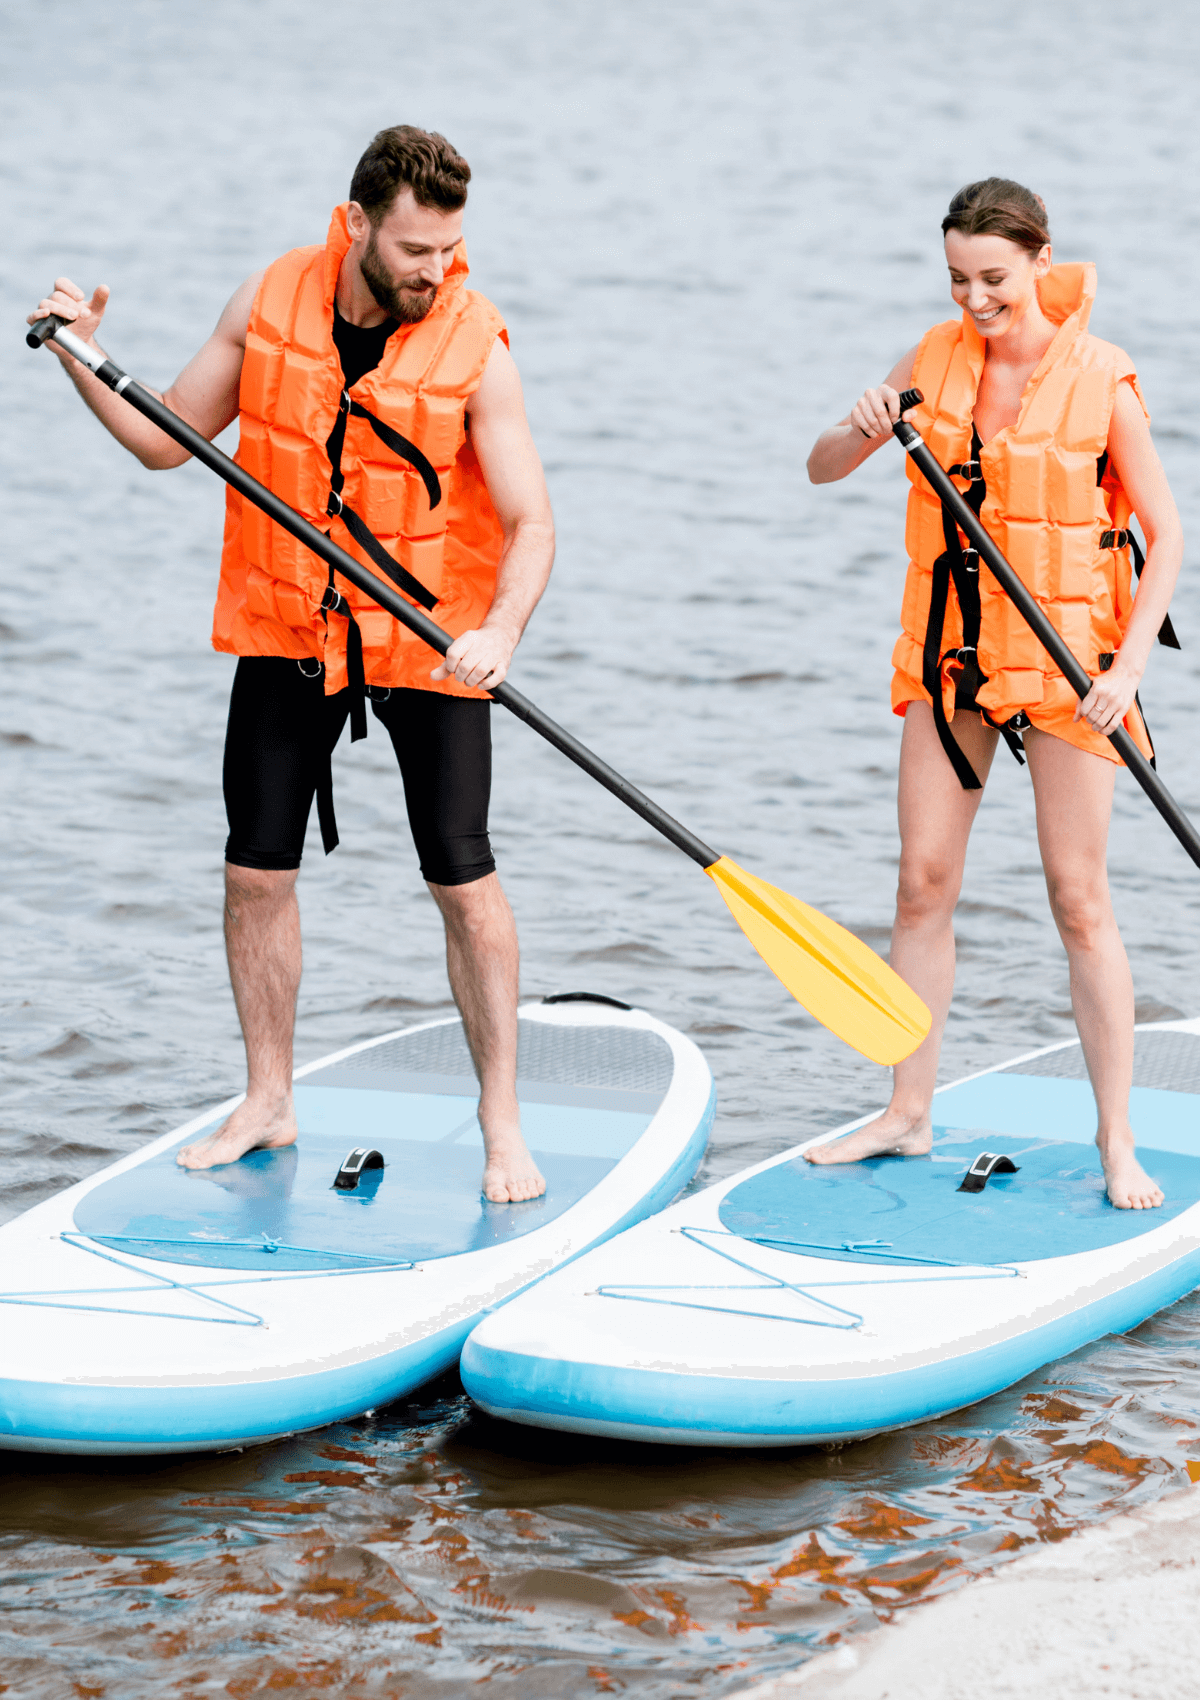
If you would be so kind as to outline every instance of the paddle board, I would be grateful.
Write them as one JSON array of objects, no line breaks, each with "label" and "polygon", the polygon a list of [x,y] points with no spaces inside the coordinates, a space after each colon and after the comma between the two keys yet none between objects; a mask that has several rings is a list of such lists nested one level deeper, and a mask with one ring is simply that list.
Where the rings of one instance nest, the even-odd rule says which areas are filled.
[{"label": "paddle board", "polygon": [[935,1095],[932,1155],[815,1168],[800,1154],[863,1124],[868,1115],[689,1197],[569,1265],[479,1324],[464,1348],[460,1374],[469,1393],[488,1412],[523,1424],[645,1441],[751,1447],[853,1440],[941,1415],[980,1400],[1104,1334],[1125,1332],[1200,1284],[1200,1019],[1143,1026],[1136,1033],[1132,1119],[1142,1163],[1164,1190],[1165,1206],[1151,1211],[1120,1211],[1109,1205],[1094,1141],[1095,1107],[1078,1041],[1051,1047],[944,1088]]},{"label": "paddle board", "polygon": [[584,1249],[666,1204],[693,1174],[704,1149],[716,1105],[711,1074],[697,1047],[667,1024],[611,1000],[573,996],[520,1009],[518,1087],[525,1136],[548,1183],[542,1199],[491,1205],[479,1194],[484,1149],[476,1113],[478,1090],[460,1021],[438,1021],[352,1046],[298,1071],[295,1091],[299,1143],[202,1172],[177,1167],[177,1147],[216,1126],[241,1099],[236,1097],[0,1227],[0,1447],[47,1452],[107,1454],[168,1453],[244,1446],[355,1415],[394,1399],[455,1364],[464,1340],[481,1315]]}]

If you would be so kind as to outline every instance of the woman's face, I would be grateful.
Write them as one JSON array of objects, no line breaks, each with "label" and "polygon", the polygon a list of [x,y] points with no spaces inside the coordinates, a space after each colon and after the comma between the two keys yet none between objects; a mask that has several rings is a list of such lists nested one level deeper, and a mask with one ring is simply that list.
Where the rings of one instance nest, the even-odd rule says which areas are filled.
[{"label": "woman's face", "polygon": [[952,229],[944,237],[953,300],[970,314],[981,336],[994,339],[1010,330],[1036,301],[1036,282],[1050,269],[1052,248],[1047,243],[1035,256],[1007,238],[996,235],[968,235]]}]

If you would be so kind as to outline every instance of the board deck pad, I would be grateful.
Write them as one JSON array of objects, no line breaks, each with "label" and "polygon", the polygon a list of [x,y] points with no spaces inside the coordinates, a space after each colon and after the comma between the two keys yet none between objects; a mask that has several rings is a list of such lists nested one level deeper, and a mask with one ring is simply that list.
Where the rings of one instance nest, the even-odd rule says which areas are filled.
[{"label": "board deck pad", "polygon": [[[73,1216],[77,1230],[119,1252],[201,1266],[270,1271],[364,1267],[364,1260],[421,1261],[471,1251],[524,1235],[556,1218],[603,1179],[645,1131],[672,1083],[672,1048],[655,1032],[610,1026],[552,1025],[522,1018],[519,1024],[518,1090],[524,1134],[548,1185],[543,1198],[515,1204],[492,1204],[481,1198],[482,1138],[476,1114],[478,1091],[461,1023],[454,1021],[382,1041],[305,1076],[294,1088],[301,1137],[293,1148],[250,1153],[239,1162],[191,1172],[177,1166],[174,1147],[86,1193]],[[355,1191],[335,1191],[334,1175],[352,1147],[366,1144],[381,1150],[386,1167],[366,1173]]]},{"label": "board deck pad", "polygon": [[[934,1095],[934,1151],[926,1158],[881,1157],[843,1166],[816,1167],[799,1158],[748,1179],[725,1196],[720,1208],[722,1225],[745,1238],[807,1241],[805,1255],[878,1264],[887,1263],[887,1247],[854,1252],[845,1243],[885,1240],[896,1254],[955,1263],[1025,1262],[1115,1245],[1162,1226],[1200,1200],[1200,1037],[1171,1030],[1136,1033],[1131,1115],[1141,1163],[1166,1194],[1163,1207],[1146,1211],[1118,1210],[1108,1201],[1094,1141],[1097,1109],[1078,1042],[956,1085]],[[1003,1154],[1019,1165],[1018,1175],[992,1177],[980,1194],[956,1191],[972,1160],[985,1150]]]},{"label": "board deck pad", "polygon": [[[1116,1210],[1108,1201],[1098,1154],[1074,1142],[1030,1139],[983,1130],[940,1129],[929,1158],[881,1157],[843,1166],[817,1167],[800,1158],[749,1179],[726,1195],[719,1212],[723,1227],[747,1239],[799,1241],[804,1255],[880,1265],[908,1257],[963,1264],[1024,1263],[1118,1244],[1169,1222],[1200,1199],[1200,1158],[1143,1150],[1140,1161],[1167,1194],[1163,1207],[1153,1211]],[[985,1150],[1011,1157],[1020,1173],[992,1176],[981,1193],[962,1193],[957,1190],[971,1162]],[[873,1250],[846,1248],[872,1239],[886,1242]]]}]

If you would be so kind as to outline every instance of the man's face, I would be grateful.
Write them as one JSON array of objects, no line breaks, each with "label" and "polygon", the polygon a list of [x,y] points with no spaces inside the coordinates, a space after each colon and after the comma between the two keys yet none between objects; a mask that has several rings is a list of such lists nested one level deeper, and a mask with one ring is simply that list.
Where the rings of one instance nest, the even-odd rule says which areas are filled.
[{"label": "man's face", "polygon": [[415,323],[428,315],[461,237],[462,210],[451,212],[418,205],[410,188],[402,191],[377,227],[372,228],[356,202],[351,204],[351,231],[362,276],[379,306],[393,318],[403,323]]}]

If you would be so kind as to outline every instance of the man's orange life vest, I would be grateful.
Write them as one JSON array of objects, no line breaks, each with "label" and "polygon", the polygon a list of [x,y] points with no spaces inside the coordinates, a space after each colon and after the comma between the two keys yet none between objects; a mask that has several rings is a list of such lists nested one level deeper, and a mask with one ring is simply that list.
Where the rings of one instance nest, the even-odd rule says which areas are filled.
[{"label": "man's orange life vest", "polygon": [[[1141,401],[1134,366],[1124,351],[1089,334],[1086,328],[1097,284],[1092,264],[1054,265],[1037,287],[1042,312],[1060,328],[1024,390],[1018,420],[981,447],[977,469],[972,459],[973,414],[986,348],[968,313],[930,329],[917,350],[912,382],[926,398],[913,415],[914,423],[942,465],[985,487],[980,516],[987,530],[1091,677],[1111,664],[1132,614],[1130,503],[1107,459],[1107,437],[1118,384],[1128,380]],[[977,667],[984,678],[975,699],[994,725],[1029,724],[1112,761],[1119,761],[1108,739],[1072,717],[1079,698],[976,556],[966,564],[978,585]],[[936,570],[955,533],[945,529],[942,506],[912,461],[905,457],[911,484],[905,538],[910,558],[902,611],[903,631],[894,649],[893,710],[903,716],[911,700],[931,701],[927,643]],[[962,600],[951,583],[940,644],[932,657],[946,721],[953,719],[957,678],[965,661]],[[1153,751],[1138,707],[1131,708],[1123,723],[1148,757]]]},{"label": "man's orange life vest", "polygon": [[[389,337],[381,363],[352,388],[340,461],[344,505],[365,522],[391,558],[427,588],[435,620],[454,636],[481,623],[493,601],[504,537],[466,431],[465,413],[498,335],[507,339],[502,318],[488,300],[463,286],[469,269],[461,243],[427,317],[401,326]],[[330,507],[332,466],[326,446],[344,403],[342,369],[332,337],[334,300],[340,265],[351,244],[343,205],[332,214],[326,246],[295,249],[268,267],[251,310],[241,379],[239,464],[378,575],[381,570]],[[329,695],[347,686],[347,619],[321,611],[331,575],[326,564],[231,489],[227,491],[225,538],[213,632],[214,648],[242,656],[317,658],[325,663],[325,690]],[[366,682],[482,698],[484,692],[428,677],[439,661],[435,653],[355,587],[340,578],[337,585],[361,632]],[[368,415],[404,440],[414,458],[404,460],[377,432]]]}]

